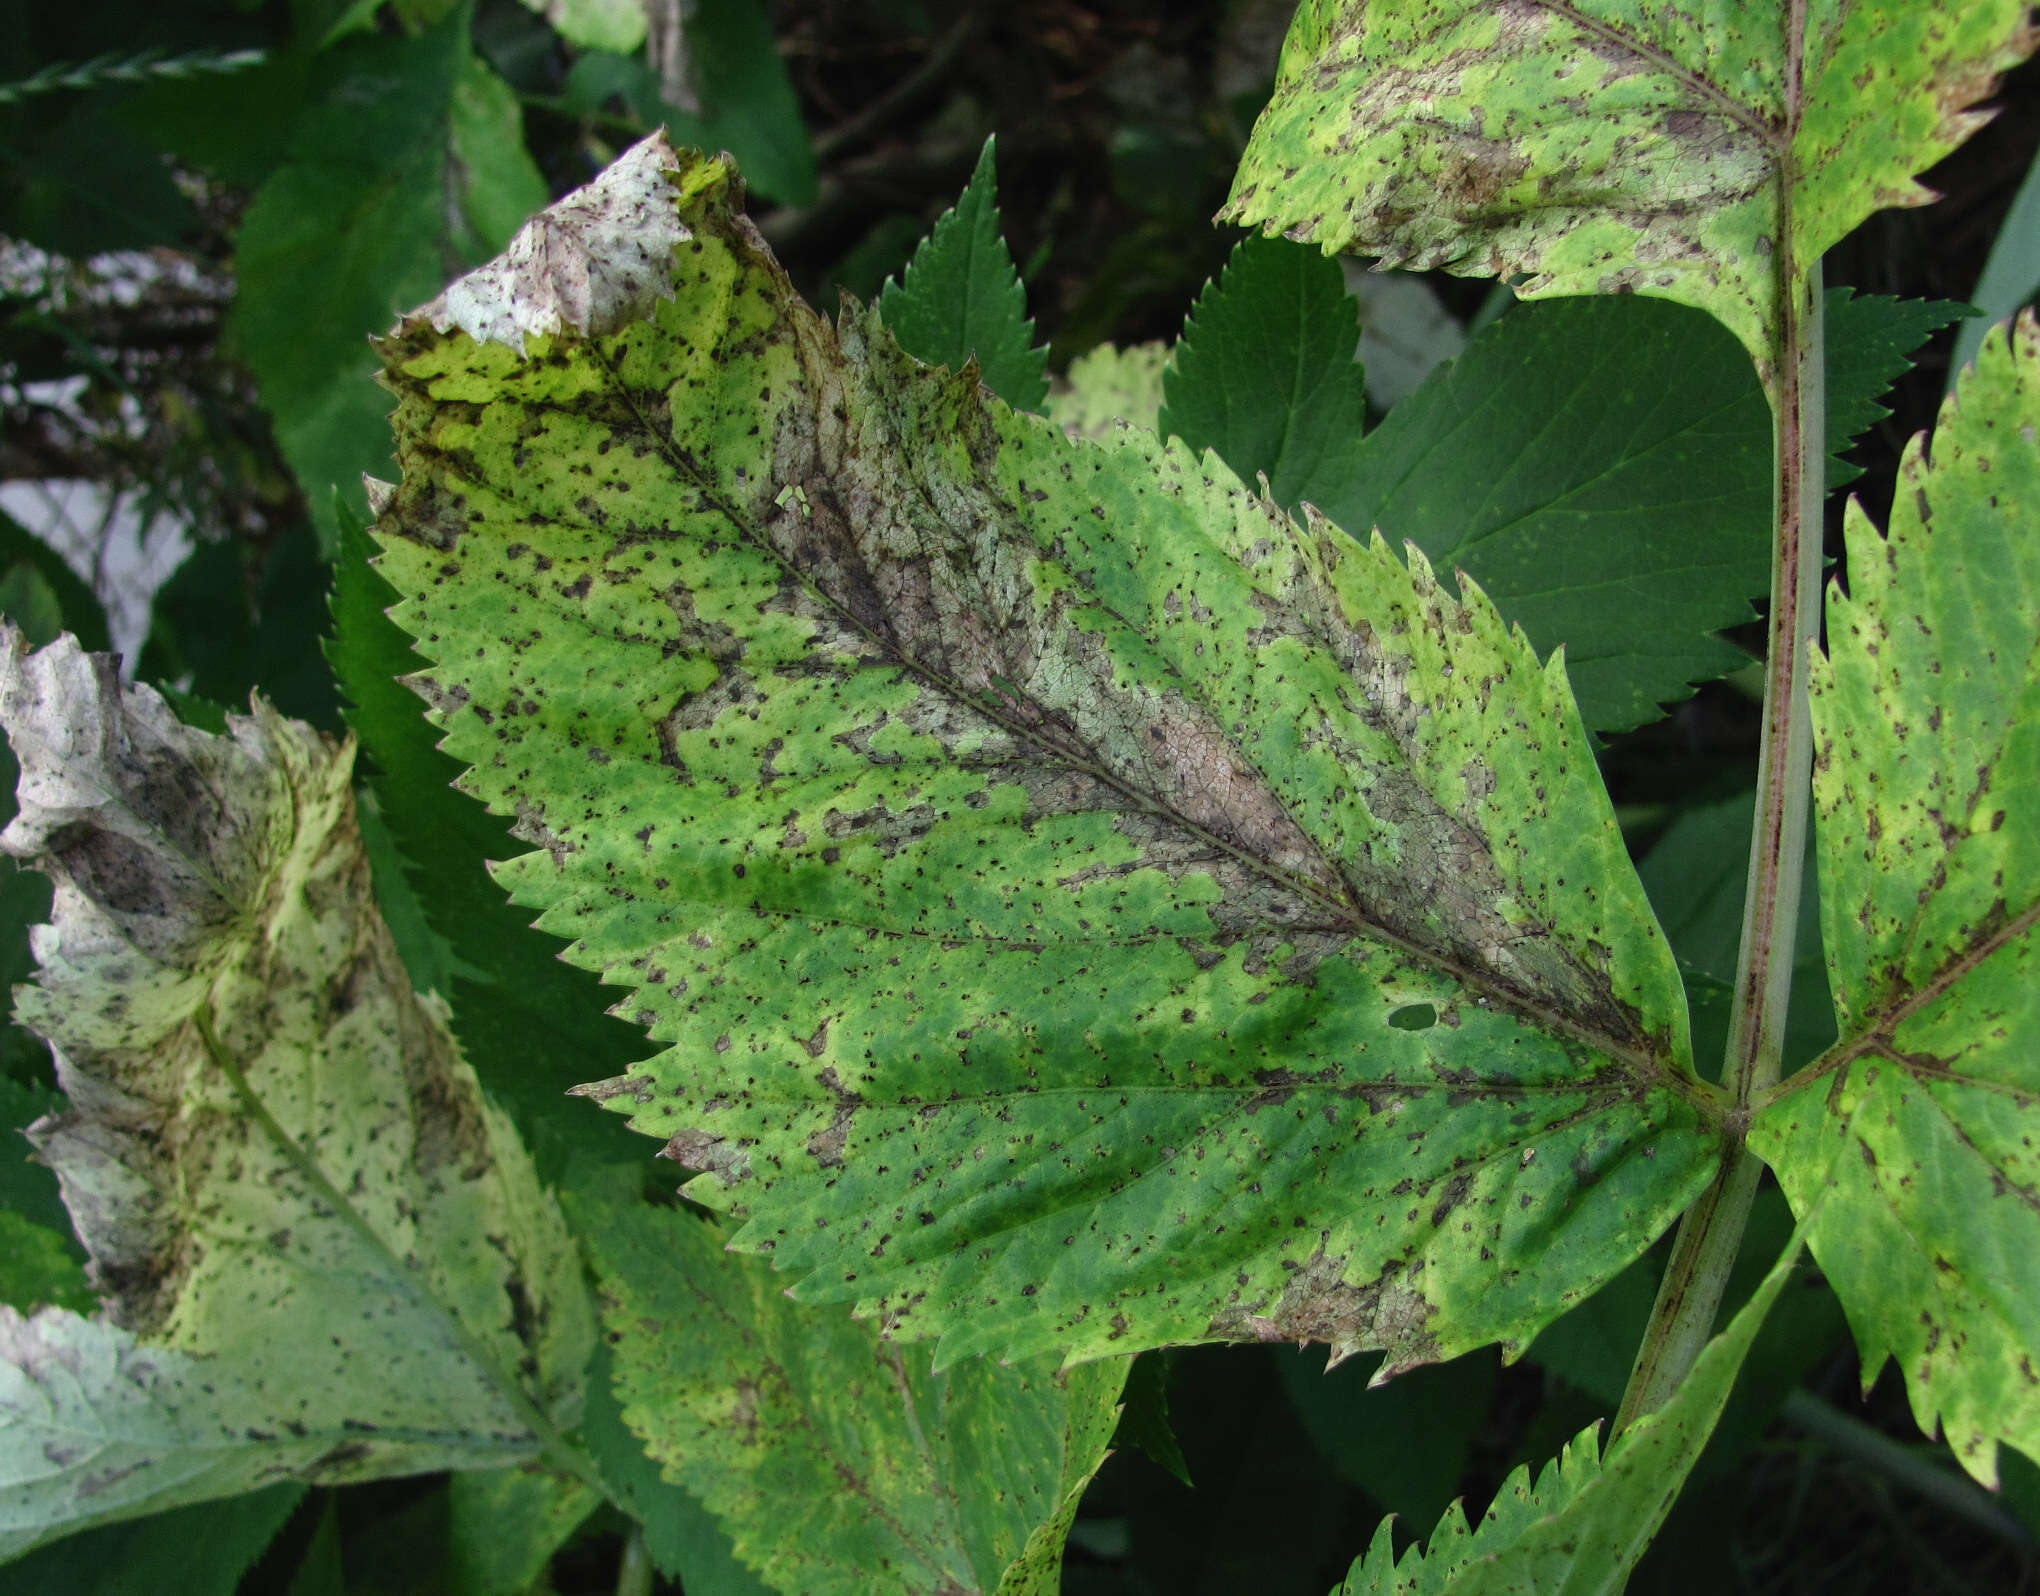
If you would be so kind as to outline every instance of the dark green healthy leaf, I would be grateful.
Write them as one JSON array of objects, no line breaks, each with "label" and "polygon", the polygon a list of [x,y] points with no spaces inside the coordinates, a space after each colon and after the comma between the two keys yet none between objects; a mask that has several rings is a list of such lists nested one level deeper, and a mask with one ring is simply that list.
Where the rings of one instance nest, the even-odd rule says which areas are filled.
[{"label": "dark green healthy leaf", "polygon": [[544,224],[587,296],[562,305],[512,259],[463,280],[385,345],[405,468],[377,525],[402,624],[436,663],[418,679],[468,783],[539,849],[496,872],[582,965],[602,970],[667,1051],[624,1078],[591,1086],[700,1176],[688,1194],[747,1220],[732,1241],[792,1273],[799,1297],[860,1303],[904,1336],[942,1334],[941,1362],[981,1351],[1090,1357],[1194,1339],[1312,1339],[1389,1350],[1391,1369],[1529,1335],[1636,1255],[1710,1178],[1714,1094],[1687,1073],[1683,994],[1626,856],[1560,667],[1542,665],[1475,589],[1448,597],[1424,565],[1287,518],[1214,463],[1131,428],[1089,445],[902,355],[869,311],[832,327],[802,305],[733,203],[730,169],[646,142]]},{"label": "dark green healthy leaf", "polygon": [[646,1455],[642,1441],[627,1427],[614,1390],[614,1357],[607,1343],[599,1340],[590,1366],[581,1437],[598,1465],[604,1484],[618,1505],[642,1526],[647,1549],[658,1569],[669,1578],[683,1579],[688,1596],[766,1596],[769,1588],[737,1559],[729,1537],[719,1522],[696,1497],[662,1477],[659,1466]]},{"label": "dark green healthy leaf", "polygon": [[877,1588],[905,1593],[1052,1596],[1058,1588],[1063,1535],[1112,1435],[1127,1359],[1108,1359],[1058,1373],[1052,1361],[1014,1367],[974,1358],[937,1375],[843,1312],[792,1305],[766,1263],[727,1252],[718,1227],[685,1211],[636,1203],[595,1205],[569,1200],[597,1264],[618,1394],[627,1420],[668,1475],[700,1495],[732,1536],[738,1556],[787,1596],[860,1596]]},{"label": "dark green healthy leaf", "polygon": [[2040,1093],[2040,861],[2040,667],[2032,621],[2040,607],[2040,330],[2028,314],[2011,330],[1995,329],[1945,405],[1930,448],[1917,438],[1905,456],[1886,538],[1852,504],[1848,528],[1848,591],[1828,596],[1828,656],[1815,659],[1812,684],[1823,934],[1841,1041],[1810,1070],[1788,1081],[1752,1127],[1751,1144],[1771,1165],[1809,1227],[1809,1243],[1850,1317],[1868,1381],[1889,1356],[1899,1361],[1922,1430],[1940,1429],[1967,1470],[1990,1484],[2000,1440],[2040,1458],[2040,1379],[2030,1366],[2040,1329],[2040,1158],[2033,1131]]},{"label": "dark green healthy leaf", "polygon": [[1979,315],[1960,330],[1951,356],[1947,385],[1951,391],[1961,370],[1974,361],[1988,327],[2009,319],[2040,295],[2040,154],[2036,154],[2003,220],[1982,273],[1970,297]]},{"label": "dark green healthy leaf", "polygon": [[[461,1049],[488,1092],[512,1116],[546,1180],[559,1179],[576,1153],[599,1162],[628,1156],[639,1145],[604,1116],[563,1104],[563,1095],[592,1071],[626,1069],[643,1053],[641,1034],[603,1014],[610,1001],[594,977],[560,960],[557,940],[537,933],[488,877],[490,864],[521,852],[510,827],[454,787],[461,766],[442,752],[404,678],[424,665],[383,610],[397,595],[368,564],[373,547],[360,518],[344,505],[336,511],[341,536],[332,596],[333,636],[327,652],[340,688],[352,706],[345,717],[362,744],[379,819],[402,862],[405,880],[435,945],[411,970],[443,971]],[[378,877],[378,896],[390,894],[385,874]]]},{"label": "dark green healthy leaf", "polygon": [[1163,1351],[1141,1352],[1131,1364],[1122,1395],[1123,1409],[1113,1448],[1134,1447],[1186,1486],[1193,1485],[1180,1445],[1170,1424],[1168,1399],[1169,1355]]},{"label": "dark green healthy leaf", "polygon": [[1317,1448],[1339,1473],[1420,1536],[1427,1533],[1457,1496],[1471,1447],[1485,1420],[1499,1361],[1490,1349],[1448,1363],[1407,1371],[1381,1386],[1368,1386],[1379,1360],[1371,1356],[1327,1369],[1318,1353],[1285,1353],[1279,1360],[1285,1390]]},{"label": "dark green healthy leaf", "polygon": [[1841,458],[1858,438],[1891,413],[1880,399],[1913,367],[1913,356],[1934,332],[1973,313],[1969,307],[1955,302],[1855,295],[1848,289],[1836,288],[1825,295],[1826,389],[1827,487],[1831,491],[1861,476],[1862,468]]},{"label": "dark green healthy leaf", "polygon": [[361,474],[388,471],[387,399],[368,379],[374,367],[364,341],[443,280],[448,255],[474,261],[505,245],[520,197],[544,198],[522,149],[516,105],[469,50],[466,6],[417,37],[357,35],[322,53],[311,100],[295,125],[289,159],[265,181],[247,210],[236,244],[237,292],[230,327],[236,347],[256,375],[285,457],[300,480],[328,548],[335,534],[330,508],[335,485],[352,500]]},{"label": "dark green healthy leaf", "polygon": [[[1740,945],[1754,813],[1753,793],[1687,809],[1667,830],[1638,869],[1659,921],[1681,965],[1726,986],[1733,980]],[[1782,1042],[1784,1065],[1788,1071],[1811,1061],[1835,1040],[1835,1026],[1821,949],[1818,884],[1814,859],[1806,859],[1794,958],[1792,995]],[[1726,1039],[1725,1029],[1716,1039],[1715,1056],[1699,1058],[1703,1068],[1718,1067]],[[1702,1031],[1696,1002],[1695,1046],[1700,1047]]]},{"label": "dark green healthy leaf", "polygon": [[1033,322],[1026,317],[1025,290],[999,227],[993,138],[986,139],[973,176],[954,207],[940,217],[897,281],[889,279],[876,304],[881,318],[906,352],[925,362],[958,370],[975,357],[983,383],[1014,408],[1041,411],[1047,398],[1046,346],[1033,346]]},{"label": "dark green healthy leaf", "polygon": [[1796,1239],[1748,1303],[1706,1347],[1671,1400],[1624,1431],[1600,1456],[1593,1429],[1580,1435],[1532,1483],[1527,1465],[1511,1475],[1481,1521],[1470,1527],[1460,1511],[1450,1511],[1423,1551],[1410,1550],[1397,1565],[1388,1522],[1333,1596],[1620,1596],[1633,1567],[1670,1509],[1721,1414],[1750,1346],[1801,1251]]},{"label": "dark green healthy leaf", "polygon": [[[1524,304],[1493,325],[1395,408],[1375,432],[1323,457],[1293,491],[1350,531],[1413,541],[1438,568],[1463,568],[1542,651],[1565,645],[1568,674],[1590,728],[1611,733],[1649,722],[1698,683],[1747,664],[1747,654],[1711,634],[1753,618],[1750,599],[1769,583],[1772,434],[1770,410],[1746,356],[1714,321],[1684,307],[1628,295]],[[1884,411],[1877,402],[1926,332],[1946,319],[1946,306],[1829,294],[1829,445],[1836,455]],[[1269,458],[1220,452],[1241,475],[1270,470]],[[1271,338],[1266,359],[1284,370],[1290,346]],[[1327,312],[1343,333],[1348,311]]]},{"label": "dark green healthy leaf", "polygon": [[576,1477],[527,1466],[518,1468],[455,1472],[449,1479],[449,1596],[524,1596],[535,1587],[555,1554],[603,1499],[592,1486]]},{"label": "dark green healthy leaf", "polygon": [[233,1596],[242,1577],[286,1524],[306,1493],[299,1483],[280,1483],[240,1496],[92,1529],[36,1550],[5,1566],[4,1579],[12,1590],[66,1596]]},{"label": "dark green healthy leaf", "polygon": [[13,632],[0,637],[0,717],[22,765],[19,812],[0,842],[60,883],[37,983],[17,993],[18,1016],[54,1044],[69,1108],[32,1127],[109,1301],[106,1318],[0,1309],[0,1557],[86,1527],[286,1480],[329,1481],[523,1461],[539,1450],[540,1409],[573,1411],[593,1329],[577,1256],[506,1121],[485,1106],[435,1004],[416,999],[370,897],[368,867],[352,825],[351,751],[261,705],[220,737],[179,726],[151,689],[121,687],[113,655],[85,655],[69,637],[31,655]]},{"label": "dark green healthy leaf", "polygon": [[1725,0],[1699,24],[1688,10],[1625,0],[1303,0],[1286,40],[1272,100],[1257,122],[1223,216],[1321,245],[1382,256],[1386,265],[1525,278],[1514,286],[1523,297],[1629,291],[1675,299],[1717,316],[1762,364],[1768,358],[1782,246],[1799,272],[1876,209],[1931,199],[1911,177],[1957,146],[1982,120],[1970,107],[2034,47],[2025,0],[1976,0],[1950,11],[1914,5],[1780,6],[1765,0]]},{"label": "dark green healthy leaf", "polygon": [[1359,335],[1358,310],[1337,263],[1315,250],[1281,238],[1250,237],[1237,245],[1221,277],[1205,286],[1165,371],[1159,431],[1181,437],[1193,450],[1212,449],[1246,481],[1265,474],[1271,498],[1295,515],[1314,487],[1342,477],[1360,441],[1366,414],[1365,372],[1355,356]]}]

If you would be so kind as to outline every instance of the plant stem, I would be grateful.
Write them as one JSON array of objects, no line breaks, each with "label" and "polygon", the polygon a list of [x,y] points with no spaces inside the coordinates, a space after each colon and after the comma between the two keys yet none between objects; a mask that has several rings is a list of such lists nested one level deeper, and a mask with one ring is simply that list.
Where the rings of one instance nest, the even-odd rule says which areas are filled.
[{"label": "plant stem", "polygon": [[[1761,1163],[1741,1145],[1753,1095],[1777,1083],[1790,994],[1810,805],[1812,734],[1807,695],[1808,662],[1819,632],[1825,461],[1824,348],[1821,274],[1818,263],[1802,274],[1793,268],[1790,245],[1781,241],[1773,372],[1776,531],[1756,806],[1743,925],[1723,1076],[1734,1097],[1724,1161],[1714,1183],[1683,1220],[1613,1431],[1662,1406],[1683,1379],[1711,1333],[1761,1175]],[[1791,238],[1788,206],[1782,208],[1781,240]]]},{"label": "plant stem", "polygon": [[633,1524],[626,1536],[615,1588],[616,1596],[652,1596],[654,1571],[642,1526]]}]

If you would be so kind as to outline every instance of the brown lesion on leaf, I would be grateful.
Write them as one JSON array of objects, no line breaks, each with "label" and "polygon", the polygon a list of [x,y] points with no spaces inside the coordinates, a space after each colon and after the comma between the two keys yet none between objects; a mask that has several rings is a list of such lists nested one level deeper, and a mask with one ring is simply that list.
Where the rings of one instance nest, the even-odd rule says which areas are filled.
[{"label": "brown lesion on leaf", "polygon": [[530,800],[521,797],[517,800],[516,818],[510,830],[512,836],[541,848],[550,855],[556,867],[564,867],[567,855],[575,851],[575,846],[560,836],[546,823],[542,808]]},{"label": "brown lesion on leaf", "polygon": [[1375,1279],[1359,1287],[1348,1283],[1344,1275],[1345,1256],[1332,1257],[1321,1243],[1307,1260],[1294,1266],[1278,1297],[1225,1307],[1209,1321],[1205,1335],[1214,1340],[1319,1341],[1330,1343],[1334,1363],[1367,1348],[1385,1348],[1390,1356],[1381,1373],[1383,1377],[1433,1360],[1438,1342],[1426,1326],[1438,1310],[1405,1280],[1403,1266],[1392,1263]]}]

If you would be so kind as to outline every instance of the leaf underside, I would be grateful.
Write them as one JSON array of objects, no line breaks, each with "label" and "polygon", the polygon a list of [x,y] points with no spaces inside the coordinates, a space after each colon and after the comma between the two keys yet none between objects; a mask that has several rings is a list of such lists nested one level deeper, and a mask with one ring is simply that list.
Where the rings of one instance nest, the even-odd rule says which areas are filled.
[{"label": "leaf underside", "polygon": [[2040,787],[2040,445],[2040,330],[2028,315],[2013,332],[1995,328],[1946,405],[1930,448],[1918,438],[1905,455],[1887,537],[1850,506],[1847,589],[1828,596],[1829,651],[1812,676],[1823,938],[1842,1040],[1759,1116],[1750,1136],[1801,1213],[1819,1203],[1809,1242],[1855,1329],[1867,1380],[1892,1356],[1901,1364],[1921,1428],[1940,1428],[1967,1469],[1989,1483],[2000,1439],[2040,1458],[2040,1279],[2031,1262],[2040,1252],[2040,931],[2040,832],[2031,797]]},{"label": "leaf underside", "polygon": [[352,752],[262,705],[220,737],[181,727],[152,690],[120,687],[115,656],[84,654],[70,637],[31,655],[11,631],[0,643],[0,715],[22,766],[21,811],[0,844],[55,879],[52,925],[37,930],[38,981],[18,990],[17,1017],[52,1042],[69,1108],[31,1128],[40,1156],[54,1168],[108,1312],[92,1320],[49,1307],[28,1318],[0,1307],[0,1557],[81,1527],[294,1479],[326,1483],[525,1459],[538,1445],[504,1383],[522,1377],[529,1400],[571,1410],[594,1329],[572,1246],[506,1123],[483,1103],[433,1001],[416,999],[374,902],[351,805]]},{"label": "leaf underside", "polygon": [[1701,13],[1655,0],[1304,0],[1287,36],[1272,98],[1256,124],[1223,216],[1323,246],[1378,255],[1386,265],[1484,275],[1528,274],[1522,295],[1637,292],[1684,301],[1720,318],[1762,364],[1777,317],[1777,255],[1788,244],[1801,270],[1874,210],[1932,198],[1912,179],[1981,124],[1971,107],[2034,46],[2025,0],[1979,0],[1951,9],[1895,2],[1781,6],[1766,0],[1728,0]]},{"label": "leaf underside", "polygon": [[[1685,1056],[1683,993],[1626,857],[1566,685],[1486,604],[1316,520],[1299,528],[1223,468],[1130,428],[1090,445],[903,356],[868,311],[833,326],[804,307],[731,199],[728,167],[648,143],[624,158],[573,214],[641,214],[671,253],[670,294],[628,320],[563,319],[518,349],[458,332],[448,294],[384,345],[405,474],[376,527],[404,626],[433,665],[419,680],[469,785],[538,848],[497,875],[581,963],[634,990],[620,1006],[667,1049],[623,1078],[589,1087],[701,1175],[688,1194],[743,1219],[731,1242],[795,1274],[797,1297],[856,1302],[899,1334],[943,1336],[937,1358],[1060,1351],[1077,1358],[1200,1339],[1310,1337],[1389,1350],[1391,1368],[1530,1333],[1636,1255],[1709,1178],[1716,1150]],[[656,257],[623,236],[570,269],[606,305],[611,270],[648,302]],[[521,283],[500,273],[464,313],[478,327],[510,325]]]},{"label": "leaf underside", "polygon": [[738,1555],[776,1589],[798,1596],[855,1596],[879,1588],[906,1593],[1052,1593],[1058,1589],[1063,1531],[1111,1438],[1127,1359],[1104,1360],[1059,1374],[1052,1360],[1018,1368],[972,1358],[941,1375],[840,1311],[806,1309],[789,1302],[765,1262],[727,1253],[718,1227],[685,1211],[630,1205],[577,1208],[598,1267],[623,1414],[668,1476],[702,1498],[731,1535]]}]

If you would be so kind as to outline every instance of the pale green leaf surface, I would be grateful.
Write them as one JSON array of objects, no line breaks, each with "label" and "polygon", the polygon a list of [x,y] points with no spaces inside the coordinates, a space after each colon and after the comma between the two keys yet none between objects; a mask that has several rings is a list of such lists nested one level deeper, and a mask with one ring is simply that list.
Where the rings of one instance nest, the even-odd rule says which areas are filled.
[{"label": "pale green leaf surface", "polygon": [[1969,1472],[1991,1483],[2000,1440],[2040,1458],[2040,1270],[2040,1151],[2040,823],[2031,800],[2040,783],[2040,447],[2040,330],[2029,316],[1992,334],[1946,404],[1930,446],[1917,438],[1905,456],[1886,538],[1850,507],[1847,593],[1833,589],[1827,604],[1828,656],[1815,660],[1812,683],[1823,940],[1842,1040],[1759,1115],[1750,1137],[1802,1214],[1819,1204],[1809,1243],[1848,1313],[1868,1380],[1890,1356],[1901,1365],[1920,1427],[1941,1432]]},{"label": "pale green leaf surface", "polygon": [[[524,352],[435,328],[457,297],[478,327],[516,324],[514,270],[430,306],[386,346],[406,475],[377,525],[401,623],[435,664],[420,679],[470,786],[539,849],[496,872],[580,963],[635,991],[621,1004],[667,1051],[591,1091],[702,1173],[688,1194],[743,1218],[734,1245],[771,1254],[805,1299],[860,1302],[900,1335],[942,1334],[941,1363],[972,1353],[1099,1355],[1188,1340],[1312,1338],[1411,1364],[1527,1335],[1638,1254],[1712,1171],[1711,1094],[1686,1073],[1684,996],[1625,854],[1566,685],[1485,602],[1319,522],[1300,528],[1206,457],[1129,428],[1089,445],[901,355],[869,312],[832,327],[803,306],[730,204],[727,168],[645,145],[559,218],[679,212],[673,296],[587,337],[527,333]],[[589,265],[594,297],[650,297],[641,242]]]},{"label": "pale green leaf surface", "polygon": [[596,1263],[617,1393],[627,1422],[669,1477],[703,1500],[732,1537],[738,1557],[786,1596],[858,1596],[872,1590],[936,1594],[1055,1591],[1066,1518],[1106,1453],[1128,1360],[1112,1358],[1059,1373],[1052,1359],[1014,1368],[975,1358],[930,1375],[925,1350],[902,1350],[840,1307],[812,1309],[790,1303],[766,1262],[727,1252],[719,1228],[681,1209],[569,1199]]},{"label": "pale green leaf surface", "polygon": [[665,1478],[626,1423],[614,1389],[614,1357],[607,1343],[599,1340],[590,1365],[581,1439],[599,1468],[604,1486],[618,1506],[642,1526],[647,1551],[662,1574],[684,1581],[688,1596],[763,1596],[769,1589],[750,1568],[738,1561],[723,1525],[695,1496]]},{"label": "pale green leaf surface", "polygon": [[527,7],[543,16],[564,39],[580,48],[629,54],[645,42],[647,22],[644,0],[523,0]]},{"label": "pale green leaf surface", "polygon": [[455,1472],[448,1480],[450,1596],[525,1596],[545,1572],[551,1559],[602,1501],[600,1493],[578,1477],[527,1467]]},{"label": "pale green leaf surface", "polygon": [[93,1529],[38,1549],[7,1565],[0,1581],[23,1596],[233,1596],[242,1578],[284,1527],[306,1493],[301,1483],[279,1483],[219,1502],[196,1505]]},{"label": "pale green leaf surface", "polygon": [[1320,252],[1280,238],[1249,237],[1236,245],[1224,272],[1199,295],[1165,372],[1159,430],[1181,437],[1193,450],[1213,449],[1246,481],[1265,474],[1270,498],[1295,515],[1311,485],[1329,480],[1352,457],[1365,425],[1365,372],[1355,356],[1359,335],[1358,304],[1348,295],[1339,265]]},{"label": "pale green leaf surface", "polygon": [[30,1137],[56,1174],[111,1317],[0,1309],[0,1555],[96,1523],[239,1492],[281,1478],[326,1482],[517,1461],[535,1452],[530,1403],[572,1416],[593,1327],[572,1244],[505,1121],[485,1105],[433,1002],[417,999],[379,916],[352,816],[351,751],[261,705],[221,737],[180,726],[149,688],[121,688],[113,655],[85,655],[69,637],[33,655],[10,633],[0,654],[0,716],[22,766],[19,813],[0,843],[56,879],[52,924],[37,931],[38,981],[18,992],[17,1014],[53,1044],[69,1109],[39,1121]]},{"label": "pale green leaf surface", "polygon": [[1772,1304],[1792,1273],[1800,1248],[1796,1238],[1749,1301],[1703,1350],[1685,1380],[1664,1407],[1635,1421],[1602,1454],[1592,1429],[1582,1433],[1532,1483],[1527,1464],[1511,1475],[1482,1519],[1471,1527],[1455,1504],[1422,1551],[1412,1548],[1396,1562],[1390,1524],[1385,1520],[1370,1547],[1332,1596],[1621,1596],[1630,1572],[1646,1550],[1720,1419],[1744,1360]]},{"label": "pale green leaf surface", "polygon": [[1891,0],[1782,6],[1763,0],[1722,0],[1699,11],[1654,0],[1304,0],[1288,33],[1272,99],[1257,122],[1223,215],[1323,246],[1378,255],[1389,265],[1487,275],[1529,274],[1516,290],[1525,296],[1630,291],[1680,300],[1717,316],[1762,363],[1777,314],[1775,252],[1789,245],[1802,269],[1874,210],[1930,198],[1912,177],[1951,150],[1981,121],[1969,108],[2033,47],[2024,0],[1976,0],[1953,9]]},{"label": "pale green leaf surface", "polygon": [[896,281],[889,278],[876,303],[879,314],[905,351],[923,361],[956,370],[975,357],[983,383],[1012,407],[1040,411],[1048,393],[1045,346],[1033,345],[1033,323],[1026,317],[1025,290],[1000,230],[996,191],[994,139],[987,138],[972,178],[954,207],[942,214]]},{"label": "pale green leaf surface", "polygon": [[1156,431],[1163,392],[1163,375],[1170,347],[1157,340],[1122,348],[1109,344],[1101,344],[1070,362],[1063,385],[1050,394],[1043,411],[1058,425],[1092,439],[1102,439],[1120,422]]}]

